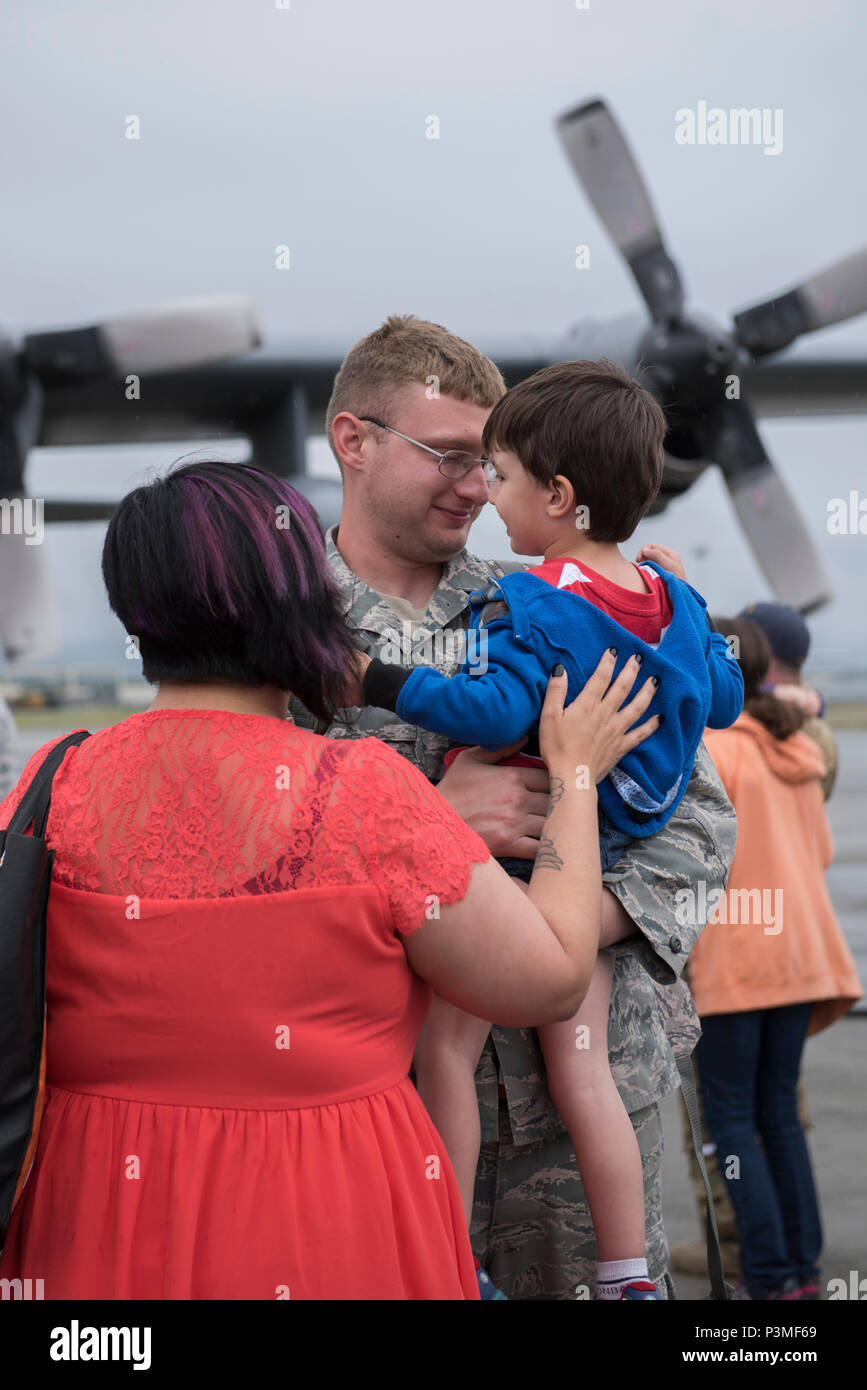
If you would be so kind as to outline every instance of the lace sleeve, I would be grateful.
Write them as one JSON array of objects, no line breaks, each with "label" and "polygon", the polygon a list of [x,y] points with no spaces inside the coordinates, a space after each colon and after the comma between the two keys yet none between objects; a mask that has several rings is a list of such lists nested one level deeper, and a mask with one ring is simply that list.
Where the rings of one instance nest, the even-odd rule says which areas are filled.
[{"label": "lace sleeve", "polygon": [[354,745],[352,792],[359,817],[359,833],[367,839],[366,856],[370,880],[382,888],[390,903],[395,929],[406,936],[436,916],[437,907],[462,900],[467,891],[473,865],[491,857],[486,843],[461,818],[415,766],[378,739],[363,739]]},{"label": "lace sleeve", "polygon": [[15,786],[0,804],[0,830],[6,829],[30,785],[35,773],[44,761],[51,749],[69,735],[62,734],[46,743],[31,756]]}]

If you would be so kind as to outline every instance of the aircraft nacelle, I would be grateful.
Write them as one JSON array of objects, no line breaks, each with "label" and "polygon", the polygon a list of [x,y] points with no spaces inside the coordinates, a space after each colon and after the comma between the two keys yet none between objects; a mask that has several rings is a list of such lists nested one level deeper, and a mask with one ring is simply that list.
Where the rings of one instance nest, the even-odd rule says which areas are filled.
[{"label": "aircraft nacelle", "polygon": [[703,454],[700,427],[707,410],[726,398],[726,392],[739,391],[738,373],[745,360],[731,337],[710,320],[698,315],[682,318],[676,326],[650,323],[638,313],[609,320],[588,320],[574,325],[557,347],[558,360],[597,360],[604,357],[619,364],[638,377],[667,410],[676,402],[676,413],[670,413],[665,443],[666,461],[662,485],[653,512],[662,511],[671,497],[684,493],[711,462]]},{"label": "aircraft nacelle", "polygon": [[636,313],[603,320],[588,319],[573,325],[556,345],[555,361],[597,360],[603,357],[618,363],[634,373],[642,355],[645,342],[649,335],[649,327],[646,315]]}]

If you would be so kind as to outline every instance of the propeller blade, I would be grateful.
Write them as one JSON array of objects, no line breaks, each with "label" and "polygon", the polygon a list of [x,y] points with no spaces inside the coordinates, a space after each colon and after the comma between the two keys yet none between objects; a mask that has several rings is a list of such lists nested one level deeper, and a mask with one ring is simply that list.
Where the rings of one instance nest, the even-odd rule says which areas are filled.
[{"label": "propeller blade", "polygon": [[806,613],[826,603],[834,593],[814,543],[784,481],[768,458],[746,401],[725,401],[706,416],[701,430],[705,455],[719,464],[741,525],[758,561],[778,599]]},{"label": "propeller blade", "polygon": [[0,633],[7,658],[39,658],[57,654],[61,644],[60,622],[42,539],[44,521],[40,504],[22,496],[0,499]]},{"label": "propeller blade", "polygon": [[673,322],[679,318],[683,307],[683,290],[677,268],[665,250],[661,232],[644,182],[619,126],[605,104],[598,99],[558,116],[556,127],[570,163],[592,205],[630,267],[653,319],[659,322]]},{"label": "propeller blade", "polygon": [[817,551],[791,495],[779,473],[769,463],[726,480],[733,503],[743,529],[760,565],[779,600],[808,613],[828,602],[834,593]]},{"label": "propeller blade", "polygon": [[129,374],[155,374],[204,365],[242,355],[263,341],[252,302],[244,296],[226,295],[192,300],[144,313],[120,317],[89,328],[26,335],[24,342],[24,362],[27,369],[48,384],[80,380],[102,375],[124,377]]},{"label": "propeller blade", "polygon": [[738,340],[755,359],[787,346],[800,336],[849,319],[867,311],[867,246],[827,268],[799,286],[766,302],[733,315]]}]

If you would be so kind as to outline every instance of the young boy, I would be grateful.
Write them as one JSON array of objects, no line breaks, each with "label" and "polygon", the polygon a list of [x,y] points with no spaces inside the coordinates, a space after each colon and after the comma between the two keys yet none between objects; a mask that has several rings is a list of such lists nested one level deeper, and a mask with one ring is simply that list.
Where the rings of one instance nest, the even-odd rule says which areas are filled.
[{"label": "young boy", "polygon": [[[491,500],[507,528],[515,552],[545,557],[541,565],[505,576],[483,594],[473,593],[469,650],[460,671],[449,679],[428,665],[406,668],[364,657],[361,703],[393,709],[404,721],[495,750],[531,733],[525,752],[504,761],[544,765],[538,749],[538,720],[552,667],[564,663],[573,699],[608,646],[618,648],[617,671],[635,651],[660,688],[648,713],[663,713],[663,726],[599,784],[601,869],[611,869],[632,837],[653,835],[670,818],[686,788],[704,727],[727,728],[741,712],[744,682],[723,636],[710,630],[704,600],[686,583],[677,555],[659,546],[645,546],[637,558],[655,562],[640,567],[624,558],[617,544],[628,539],[656,496],[662,476],[665,419],[658,402],[625,371],[610,362],[576,362],[547,367],[509,391],[491,412],[483,435]],[[597,1298],[654,1300],[659,1295],[647,1275],[642,1160],[631,1124],[608,1065],[607,1028],[613,968],[612,938],[604,940],[584,1003],[571,1021],[538,1027],[550,1096],[572,1139],[595,1230],[598,1255]],[[481,1133],[473,1075],[490,1026],[436,997],[414,1058],[418,1089],[449,1152],[470,1221]],[[526,886],[537,861],[508,859],[502,866]],[[480,1270],[483,1297],[491,1298],[487,1276]]]}]

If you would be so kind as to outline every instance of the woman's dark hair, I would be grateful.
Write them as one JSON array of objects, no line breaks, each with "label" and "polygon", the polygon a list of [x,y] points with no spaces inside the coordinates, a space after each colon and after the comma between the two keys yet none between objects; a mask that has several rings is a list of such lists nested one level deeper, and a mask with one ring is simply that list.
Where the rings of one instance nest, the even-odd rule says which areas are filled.
[{"label": "woman's dark hair", "polygon": [[251,465],[213,460],[186,464],[127,494],[111,516],[103,548],[102,569],[110,606],[139,647],[144,677],[149,681],[202,682],[221,680],[253,686],[269,684],[291,691],[316,718],[348,724],[339,702],[355,646],[339,605],[340,591],[327,562],[323,530],[312,504],[284,480]]},{"label": "woman's dark hair", "polygon": [[713,618],[715,629],[725,636],[742,672],[744,683],[744,710],[765,725],[776,739],[783,740],[802,727],[805,715],[802,710],[779,699],[771,693],[761,689],[761,685],[767,674],[772,658],[772,651],[767,637],[759,625],[747,618]]}]

